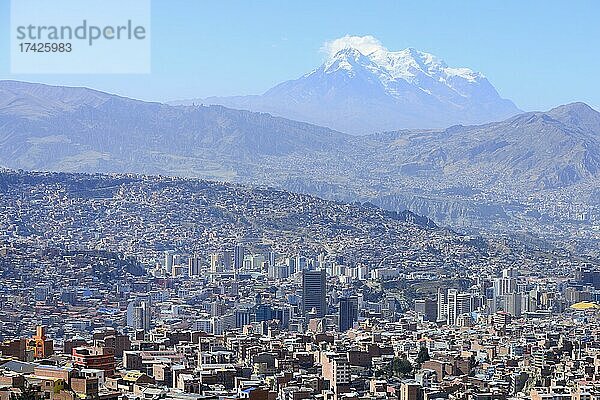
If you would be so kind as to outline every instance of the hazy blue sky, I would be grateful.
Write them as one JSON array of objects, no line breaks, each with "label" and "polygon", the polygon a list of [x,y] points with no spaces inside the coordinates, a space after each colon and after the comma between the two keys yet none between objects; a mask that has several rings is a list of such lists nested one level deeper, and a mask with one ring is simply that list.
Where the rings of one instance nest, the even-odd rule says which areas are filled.
[{"label": "hazy blue sky", "polygon": [[434,53],[452,66],[465,66],[484,73],[504,98],[511,98],[522,110],[545,109],[567,102],[584,101],[597,108],[600,104],[600,24],[600,1],[505,1],[299,1],[152,0],[152,73],[148,75],[10,75],[8,58],[9,12],[8,0],[0,0],[1,27],[4,33],[0,37],[0,78],[59,84],[85,86],[147,100],[166,100],[206,96],[261,93],[277,83],[298,77],[319,65],[324,55],[318,51],[324,42],[346,35],[374,35],[391,51],[411,47]]}]

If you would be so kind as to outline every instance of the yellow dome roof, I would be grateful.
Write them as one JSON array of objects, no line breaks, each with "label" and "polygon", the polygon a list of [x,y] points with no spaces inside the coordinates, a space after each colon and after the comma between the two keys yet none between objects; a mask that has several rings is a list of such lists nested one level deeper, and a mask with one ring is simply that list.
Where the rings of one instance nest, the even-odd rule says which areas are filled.
[{"label": "yellow dome roof", "polygon": [[597,303],[583,301],[582,302],[576,303],[572,305],[571,306],[572,309],[579,310],[598,309],[600,309],[600,305],[596,304]]}]

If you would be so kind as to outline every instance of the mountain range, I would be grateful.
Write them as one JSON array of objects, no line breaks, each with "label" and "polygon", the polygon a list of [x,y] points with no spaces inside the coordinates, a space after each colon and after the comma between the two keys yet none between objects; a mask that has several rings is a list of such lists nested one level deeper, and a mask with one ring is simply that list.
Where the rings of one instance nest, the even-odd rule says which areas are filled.
[{"label": "mountain range", "polygon": [[[544,234],[568,235],[572,223],[592,227],[600,218],[600,114],[583,103],[568,104],[546,112],[523,113],[498,122],[468,126],[457,125],[444,129],[401,130],[361,136],[354,136],[318,126],[261,113],[229,109],[221,106],[176,106],[143,102],[83,88],[56,87],[4,80],[0,85],[0,166],[13,169],[177,175],[273,186],[339,200],[369,202],[394,211],[410,210],[430,217],[437,223],[465,228],[540,232]],[[585,229],[579,228],[575,231],[585,236]]]},{"label": "mountain range", "polygon": [[360,135],[400,129],[429,128],[443,128],[457,124],[474,124],[501,120],[519,113],[519,109],[509,100],[503,99],[484,75],[466,68],[453,68],[434,55],[411,48],[394,52],[381,47],[368,51],[351,47],[345,47],[330,55],[321,66],[297,79],[284,82],[270,89],[261,95],[222,97],[177,101],[172,105],[217,104],[232,108],[262,112],[328,127],[339,131]]},{"label": "mountain range", "polygon": [[0,82],[0,163],[10,167],[34,170],[60,170],[98,172],[122,172],[129,171],[156,174],[205,175],[215,178],[230,178],[238,166],[262,156],[284,156],[295,151],[316,151],[333,146],[345,139],[343,134],[327,129],[268,115],[228,109],[220,106],[200,107],[174,107],[157,103],[147,103],[83,88],[65,88],[11,81]]}]

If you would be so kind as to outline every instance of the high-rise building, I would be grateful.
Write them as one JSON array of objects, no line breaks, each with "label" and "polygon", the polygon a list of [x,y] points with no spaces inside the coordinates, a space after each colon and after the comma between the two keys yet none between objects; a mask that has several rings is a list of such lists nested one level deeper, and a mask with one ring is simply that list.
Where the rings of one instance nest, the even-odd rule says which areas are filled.
[{"label": "high-rise building", "polygon": [[428,321],[435,322],[437,317],[437,305],[436,301],[429,299],[416,299],[415,302],[415,312],[422,317],[424,321]]},{"label": "high-rise building", "polygon": [[273,313],[274,315],[273,310],[271,306],[267,304],[260,304],[256,306],[255,315],[255,321],[257,322],[268,321],[274,318]]},{"label": "high-rise building", "polygon": [[437,321],[447,321],[448,311],[448,289],[438,288],[437,301]]},{"label": "high-rise building", "polygon": [[365,265],[359,265],[357,268],[357,277],[355,277],[359,280],[364,280],[368,279],[369,273],[369,269],[368,265],[364,264]]},{"label": "high-rise building", "polygon": [[251,318],[251,313],[249,309],[237,309],[239,310],[235,310],[236,328],[240,328],[244,326],[250,324]]},{"label": "high-rise building", "polygon": [[127,326],[137,330],[149,331],[151,327],[151,300],[150,296],[143,296],[129,302],[127,309]]},{"label": "high-rise building", "polygon": [[502,277],[505,278],[517,278],[518,276],[518,271],[516,268],[512,267],[508,268],[503,269],[502,273]]},{"label": "high-rise building", "polygon": [[236,274],[243,268],[244,264],[244,260],[245,250],[243,245],[238,243],[235,247],[234,252],[234,258],[233,262],[234,272]]},{"label": "high-rise building", "polygon": [[249,257],[250,263],[250,267],[252,271],[261,271],[261,270],[263,263],[267,261],[267,258],[262,254],[255,254],[250,256]]},{"label": "high-rise building", "polygon": [[189,267],[182,265],[176,263],[175,265],[174,263],[171,272],[171,276],[174,277],[178,277],[182,276],[187,275],[189,271]]},{"label": "high-rise building", "polygon": [[353,325],[358,319],[358,301],[357,297],[350,297],[348,298],[340,298],[339,305],[339,328],[340,332],[344,332],[350,329]]},{"label": "high-rise building", "polygon": [[199,257],[195,256],[189,258],[188,263],[188,275],[191,276],[199,276],[201,271],[200,272],[201,266],[201,261]]},{"label": "high-rise building", "polygon": [[165,254],[165,270],[168,272],[166,273],[171,273],[174,262],[174,255],[172,251],[166,251]]},{"label": "high-rise building", "polygon": [[216,273],[224,272],[223,271],[223,258],[220,254],[216,253],[210,255],[210,264],[211,272]]},{"label": "high-rise building", "polygon": [[290,274],[289,267],[286,265],[278,265],[277,267],[276,265],[276,270],[275,277],[278,279],[286,279],[288,278]]},{"label": "high-rise building", "polygon": [[457,317],[463,314],[470,313],[472,310],[471,303],[472,305],[472,298],[471,294],[467,293],[461,293],[455,289],[448,289],[448,303],[447,310],[448,308],[447,321],[447,325],[456,325]]},{"label": "high-rise building", "polygon": [[494,289],[494,295],[498,297],[499,296],[503,296],[510,293],[514,293],[516,291],[517,283],[517,279],[513,277],[507,276],[506,277],[498,278],[494,279],[493,285]]},{"label": "high-rise building", "polygon": [[224,250],[226,251],[223,251],[223,257],[222,261],[224,269],[225,270],[231,270],[233,267],[234,258],[234,254],[233,251],[228,250]]},{"label": "high-rise building", "polygon": [[318,268],[323,268],[324,270],[325,266],[326,254],[324,253],[320,253],[317,258],[317,264]]},{"label": "high-rise building", "polygon": [[267,260],[270,266],[274,266],[276,262],[277,255],[275,251],[270,251],[268,254],[268,260]]},{"label": "high-rise building", "polygon": [[316,317],[323,317],[326,313],[326,277],[325,270],[315,270],[311,271],[303,270],[303,313],[306,315],[314,309]]},{"label": "high-rise building", "polygon": [[289,277],[290,275],[290,268],[286,265],[278,265],[270,266],[269,264],[268,271],[268,275],[270,278],[279,279],[285,279]]},{"label": "high-rise building", "polygon": [[505,311],[512,315],[514,317],[520,317],[522,313],[522,294],[518,293],[511,293],[506,295],[505,299],[506,309]]},{"label": "high-rise building", "polygon": [[537,311],[538,307],[538,302],[539,294],[538,290],[534,289],[525,294],[523,298],[523,301],[525,301],[525,304],[522,304],[522,310],[525,312],[532,312]]},{"label": "high-rise building", "polygon": [[308,264],[307,259],[305,256],[297,255],[296,260],[296,266],[297,270],[303,270],[308,269]]},{"label": "high-rise building", "polygon": [[288,257],[285,259],[285,263],[289,268],[290,275],[291,274],[293,274],[297,272],[298,271],[297,266],[297,261],[295,257]]}]

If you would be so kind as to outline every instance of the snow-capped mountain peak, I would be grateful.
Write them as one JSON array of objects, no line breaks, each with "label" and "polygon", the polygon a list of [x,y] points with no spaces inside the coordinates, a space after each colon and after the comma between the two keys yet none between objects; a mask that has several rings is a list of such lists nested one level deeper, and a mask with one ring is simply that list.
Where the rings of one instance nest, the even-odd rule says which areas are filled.
[{"label": "snow-capped mountain peak", "polygon": [[440,128],[458,124],[471,124],[498,121],[521,112],[510,100],[502,99],[484,75],[464,67],[449,67],[440,57],[411,47],[398,51],[390,51],[372,36],[346,36],[326,43],[320,48],[327,56],[321,65],[299,78],[278,84],[261,95],[224,98],[208,98],[204,102],[255,111],[269,112],[275,115],[308,122],[355,134],[367,134],[375,131],[394,130],[406,128]]},{"label": "snow-capped mountain peak", "polygon": [[[359,50],[349,47],[341,50],[327,60],[321,67],[324,73],[333,73],[339,70],[350,72],[354,72],[356,68],[376,68],[375,64],[373,64],[369,58],[362,54]],[[313,72],[319,71],[318,69]]]},{"label": "snow-capped mountain peak", "polygon": [[397,95],[396,91],[392,88],[400,79],[418,87],[427,93],[432,93],[431,83],[436,82],[449,88],[462,96],[468,96],[463,87],[466,84],[475,84],[485,79],[483,75],[464,67],[454,68],[447,65],[443,60],[436,56],[410,47],[399,51],[389,51],[384,48],[378,48],[365,55],[360,49],[349,46],[340,50],[326,60],[321,67],[312,73],[324,72],[331,73],[342,70],[350,76],[355,76],[358,69],[363,68],[377,76],[381,83],[388,88],[391,95]]}]

